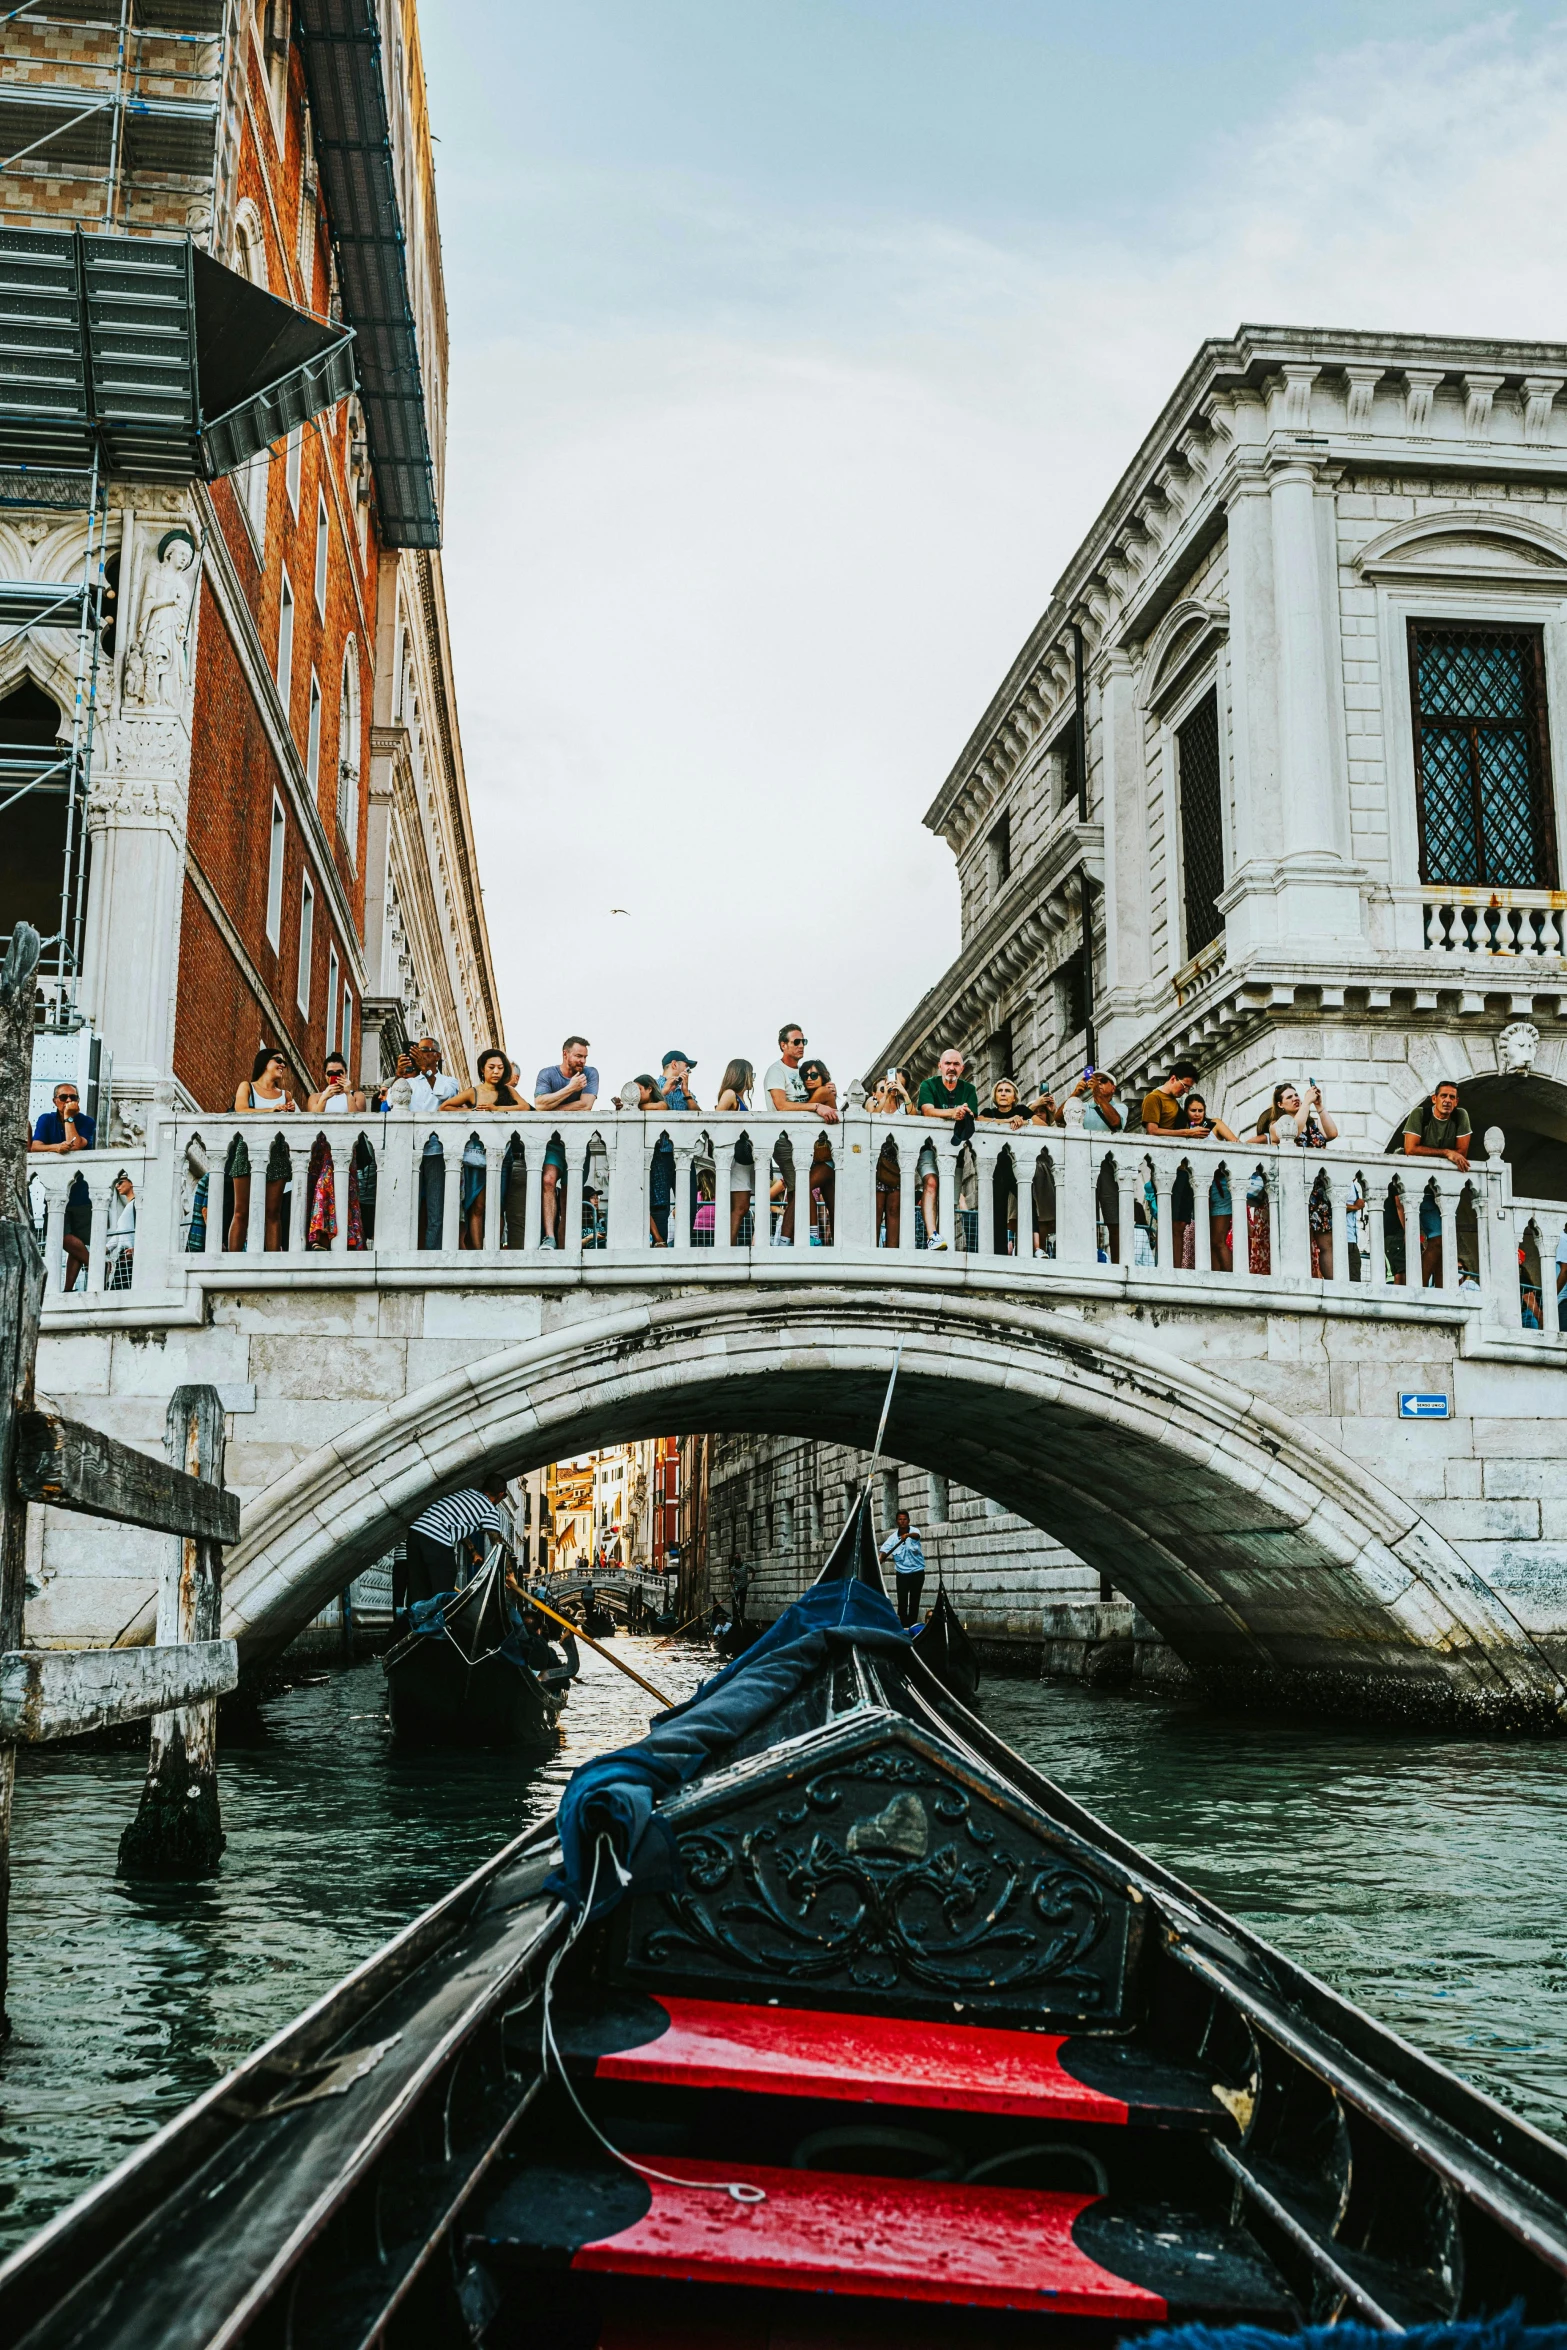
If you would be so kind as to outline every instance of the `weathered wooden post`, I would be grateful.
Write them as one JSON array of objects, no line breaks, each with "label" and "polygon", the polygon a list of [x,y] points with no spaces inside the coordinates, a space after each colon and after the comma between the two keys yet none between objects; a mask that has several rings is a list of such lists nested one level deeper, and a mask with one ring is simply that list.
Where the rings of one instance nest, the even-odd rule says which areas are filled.
[{"label": "weathered wooden post", "polygon": [[[31,1408],[36,1341],[45,1272],[27,1211],[25,1174],[38,935],[28,924],[17,924],[0,975],[0,1651],[20,1647],[25,1593],[26,1504],[14,1493],[13,1476],[19,1414]],[[10,2031],[4,2003],[7,1983],[10,1830],[15,1771],[15,1738],[0,1738],[0,2038]]]},{"label": "weathered wooden post", "polygon": [[[148,1773],[136,1817],[121,1837],[118,1865],[121,1875],[192,1877],[214,1872],[224,1847],[216,1769],[216,1697],[211,1697],[152,1717]],[[156,1640],[159,1647],[217,1641],[221,1620],[222,1544],[211,1535],[191,1531],[174,1539],[161,1576]],[[226,1422],[216,1387],[190,1384],[175,1389],[168,1408],[165,1443],[170,1466],[215,1488],[223,1487]]]}]

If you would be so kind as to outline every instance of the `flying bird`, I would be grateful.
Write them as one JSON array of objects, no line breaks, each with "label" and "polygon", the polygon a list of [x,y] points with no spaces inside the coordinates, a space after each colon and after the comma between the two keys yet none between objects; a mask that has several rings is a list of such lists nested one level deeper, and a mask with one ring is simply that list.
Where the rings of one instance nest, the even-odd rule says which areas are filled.
[{"label": "flying bird", "polygon": [[616,907],[610,910],[612,915],[629,915],[629,910],[624,908]]}]

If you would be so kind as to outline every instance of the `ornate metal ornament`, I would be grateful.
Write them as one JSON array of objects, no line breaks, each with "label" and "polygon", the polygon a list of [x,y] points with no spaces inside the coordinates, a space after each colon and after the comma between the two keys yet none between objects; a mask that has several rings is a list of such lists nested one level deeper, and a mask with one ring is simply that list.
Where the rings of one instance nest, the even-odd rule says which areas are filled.
[{"label": "ornate metal ornament", "polygon": [[684,1880],[680,1890],[633,1903],[618,1972],[638,1984],[715,1986],[715,1977],[764,1997],[770,1988],[796,2001],[842,1997],[918,2011],[1117,2023],[1125,2011],[1132,1907],[1129,1899],[1006,1797],[959,1773],[921,1739],[900,1734],[834,1757],[816,1752],[804,1769],[739,1788],[721,1806],[697,1805],[676,1826]]}]

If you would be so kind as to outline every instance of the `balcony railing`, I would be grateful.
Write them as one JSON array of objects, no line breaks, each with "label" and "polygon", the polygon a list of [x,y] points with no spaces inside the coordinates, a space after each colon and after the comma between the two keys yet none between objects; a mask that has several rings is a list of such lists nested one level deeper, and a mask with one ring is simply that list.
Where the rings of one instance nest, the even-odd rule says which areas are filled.
[{"label": "balcony railing", "polygon": [[1540,890],[1497,890],[1426,887],[1420,894],[1423,946],[1457,957],[1556,965],[1567,952],[1567,894]]},{"label": "balcony railing", "polygon": [[[1323,1297],[1477,1317],[1495,1328],[1557,1336],[1557,1244],[1567,1224],[1567,1203],[1515,1199],[1503,1160],[1463,1172],[1444,1161],[1392,1159],[1348,1145],[1320,1153],[1076,1129],[983,1127],[960,1149],[934,1121],[872,1119],[856,1107],[830,1128],[811,1115],[550,1115],[183,1117],[154,1125],[146,1150],[29,1159],[53,1312],[94,1317],[199,1316],[205,1291],[304,1284],[558,1285],[641,1266],[651,1278],[744,1272],[829,1278],[852,1265],[963,1280],[999,1275],[1016,1296],[1092,1284],[1256,1307],[1270,1296]],[[937,1254],[924,1215],[928,1171],[936,1177],[933,1227],[950,1245]]]}]

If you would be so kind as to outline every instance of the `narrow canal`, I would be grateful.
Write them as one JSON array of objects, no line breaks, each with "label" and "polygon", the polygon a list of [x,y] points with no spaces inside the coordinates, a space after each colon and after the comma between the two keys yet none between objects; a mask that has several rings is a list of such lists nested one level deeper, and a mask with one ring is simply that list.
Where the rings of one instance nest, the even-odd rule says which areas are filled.
[{"label": "narrow canal", "polygon": [[[219,1878],[201,1886],[130,1888],[113,1876],[118,1834],[133,1811],[143,1764],[132,1750],[26,1755],[16,1803],[12,2040],[0,2055],[0,2248],[17,2241],[522,1826],[548,1812],[577,1761],[642,1734],[646,1703],[629,1683],[592,1657],[567,1709],[568,1745],[544,1767],[493,1755],[409,1757],[390,1746],[374,1662],[273,1699],[247,1744],[230,1737],[222,1758],[228,1849]],[[1188,1703],[1090,1692],[1073,1685],[991,1682],[985,1711],[1000,1732],[1101,1816],[1405,2034],[1554,2133],[1567,2109],[1567,1912],[1559,1892],[1567,1819],[1567,1752],[1551,1745],[1500,1745],[1216,1719]],[[637,1644],[630,1654],[675,1694],[687,1694],[712,1661],[702,1652]]]}]

